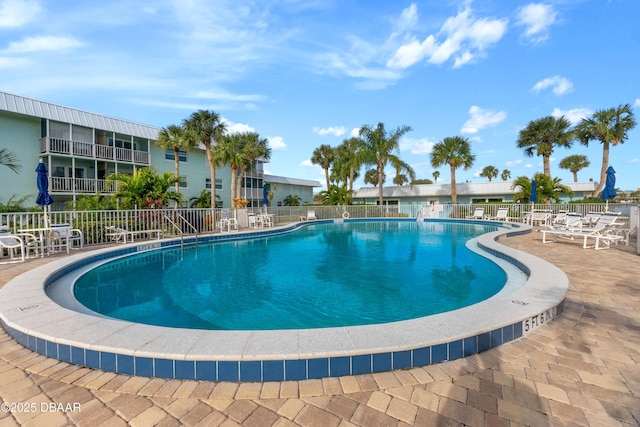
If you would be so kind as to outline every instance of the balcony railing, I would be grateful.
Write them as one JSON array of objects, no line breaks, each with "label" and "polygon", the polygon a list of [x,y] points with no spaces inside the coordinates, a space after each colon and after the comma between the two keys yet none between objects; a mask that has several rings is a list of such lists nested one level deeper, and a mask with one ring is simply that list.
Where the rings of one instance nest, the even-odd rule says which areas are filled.
[{"label": "balcony railing", "polygon": [[50,191],[53,193],[57,192],[68,193],[85,193],[94,194],[98,192],[105,193],[111,193],[116,191],[116,183],[107,181],[102,179],[70,178],[64,177],[50,177]]},{"label": "balcony railing", "polygon": [[149,165],[149,153],[144,151],[109,146],[69,140],[56,138],[45,137],[40,139],[41,145],[41,153],[45,153],[66,154],[78,157],[111,160]]}]

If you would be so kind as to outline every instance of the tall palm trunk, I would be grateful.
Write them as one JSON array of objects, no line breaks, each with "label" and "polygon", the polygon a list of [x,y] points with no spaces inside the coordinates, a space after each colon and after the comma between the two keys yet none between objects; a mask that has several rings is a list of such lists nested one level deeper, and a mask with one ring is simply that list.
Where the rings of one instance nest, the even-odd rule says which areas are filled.
[{"label": "tall palm trunk", "polygon": [[385,216],[384,215],[383,194],[383,188],[384,170],[384,166],[379,160],[378,163],[377,167],[378,173],[378,180],[379,202],[381,217]]},{"label": "tall palm trunk", "polygon": [[577,172],[578,171],[575,170],[571,171],[573,174],[574,182],[578,182],[578,179]]},{"label": "tall palm trunk", "polygon": [[245,170],[243,166],[239,167],[237,171],[236,184],[236,197],[240,199],[242,199],[242,182],[245,174]]},{"label": "tall palm trunk", "polygon": [[232,208],[236,208],[234,199],[238,198],[237,197],[236,182],[237,166],[233,165],[231,165],[231,192]]},{"label": "tall palm trunk", "polygon": [[450,165],[451,175],[451,186],[452,204],[456,205],[457,203],[457,190],[455,172],[456,169],[454,165]]},{"label": "tall palm trunk", "polygon": [[353,167],[350,168],[349,183],[349,190],[352,191],[353,189],[353,184],[355,171]]},{"label": "tall palm trunk", "polygon": [[[175,176],[178,180],[179,178],[179,151],[177,147],[174,147],[174,151],[175,171]],[[175,192],[179,194],[179,181],[176,181],[175,186]],[[177,208],[177,203],[176,206]]]},{"label": "tall palm trunk", "polygon": [[330,186],[329,171],[329,167],[325,168],[324,167],[325,173],[325,177],[326,181],[327,191],[329,191]]},{"label": "tall palm trunk", "polygon": [[210,144],[205,144],[205,150],[210,167],[211,191],[211,208],[213,213],[215,209],[216,191],[216,169]]},{"label": "tall palm trunk", "polygon": [[551,177],[550,166],[550,159],[549,155],[543,155],[543,168],[544,174],[549,178],[553,178]]},{"label": "tall palm trunk", "polygon": [[609,150],[609,142],[603,140],[603,155],[602,164],[601,168],[600,181],[594,193],[594,197],[599,197],[605,185],[606,179],[606,172],[608,168]]}]

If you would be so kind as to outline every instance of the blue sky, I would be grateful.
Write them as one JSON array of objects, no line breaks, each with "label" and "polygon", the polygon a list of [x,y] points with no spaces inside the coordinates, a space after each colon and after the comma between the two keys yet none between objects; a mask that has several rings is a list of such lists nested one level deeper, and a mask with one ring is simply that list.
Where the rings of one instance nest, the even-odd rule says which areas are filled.
[{"label": "blue sky", "polygon": [[[476,160],[472,170],[457,172],[457,181],[485,181],[477,175],[487,165],[510,170],[512,178],[542,171],[541,157],[528,158],[516,145],[518,132],[530,121],[549,115],[564,115],[574,123],[597,110],[630,103],[640,122],[640,0],[553,0],[542,2],[507,0],[432,0],[408,1],[364,0],[186,0],[122,1],[0,0],[0,90],[101,114],[160,127],[177,124],[197,109],[213,109],[227,119],[230,130],[252,130],[269,139],[273,152],[265,171],[272,174],[324,181],[323,170],[309,162],[313,150],[322,144],[336,146],[363,125],[383,122],[389,130],[408,124],[413,130],[402,139],[400,157],[414,168],[418,178],[433,178],[429,155],[434,142],[457,135],[469,138]],[[611,148],[610,163],[617,170],[617,186],[625,190],[640,188],[640,128],[634,129],[625,143]],[[578,174],[580,181],[598,180],[603,148],[598,141],[586,147],[576,142],[571,149],[557,149],[552,157],[551,173],[566,182],[572,181],[571,173],[558,167],[559,160],[570,154],[586,154],[592,165]],[[450,182],[449,170],[441,166],[439,183]]]}]

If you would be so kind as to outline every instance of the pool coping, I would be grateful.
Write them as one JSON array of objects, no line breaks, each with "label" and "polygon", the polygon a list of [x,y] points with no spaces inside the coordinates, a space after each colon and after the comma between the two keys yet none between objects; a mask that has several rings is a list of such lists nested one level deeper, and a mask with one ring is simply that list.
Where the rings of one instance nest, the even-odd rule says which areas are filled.
[{"label": "pool coping", "polygon": [[[499,244],[499,238],[531,232],[531,226],[504,222],[511,228],[488,233],[476,238],[480,248],[517,266],[530,276],[522,288],[455,311],[405,321],[363,326],[299,330],[253,331],[206,331],[150,326],[78,313],[60,306],[46,295],[45,286],[81,265],[116,256],[164,247],[195,243],[195,238],[178,239],[130,244],[73,255],[27,272],[13,279],[0,290],[0,321],[9,334],[24,346],[52,358],[117,373],[166,378],[229,381],[271,381],[298,380],[378,372],[429,365],[478,353],[523,336],[555,317],[561,311],[568,287],[568,279],[560,269],[536,257]],[[200,242],[246,238],[290,232],[311,223],[306,222],[273,229],[200,237]],[[425,219],[425,222],[454,222],[496,224],[490,221]],[[341,219],[317,221],[310,224],[346,221]],[[350,218],[347,222],[362,221]]]}]

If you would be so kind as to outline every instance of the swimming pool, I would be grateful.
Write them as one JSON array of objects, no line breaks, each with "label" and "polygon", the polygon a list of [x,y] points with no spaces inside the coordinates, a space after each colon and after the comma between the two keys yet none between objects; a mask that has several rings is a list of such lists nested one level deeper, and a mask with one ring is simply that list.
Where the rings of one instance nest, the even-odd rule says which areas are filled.
[{"label": "swimming pool", "polygon": [[85,306],[98,313],[123,320],[159,326],[217,330],[258,330],[323,328],[385,323],[427,316],[464,307],[484,300],[499,292],[506,282],[506,274],[496,263],[466,248],[468,240],[498,228],[495,224],[433,223],[398,221],[313,224],[290,233],[239,241],[212,243],[184,248],[170,248],[127,256],[94,268],[77,279],[73,294]]},{"label": "swimming pool", "polygon": [[[71,363],[123,374],[166,378],[224,381],[286,381],[360,374],[424,366],[475,354],[521,337],[555,317],[561,310],[568,287],[566,275],[553,265],[525,253],[504,246],[496,241],[510,235],[530,232],[530,226],[515,224],[479,236],[468,243],[494,261],[526,273],[526,283],[517,289],[509,288],[509,276],[506,288],[487,300],[450,312],[390,323],[358,326],[276,330],[191,330],[134,323],[87,313],[87,309],[52,300],[45,288],[71,289],[75,278],[105,262],[123,256],[163,248],[194,245],[214,241],[240,241],[250,237],[284,234],[308,227],[309,223],[295,223],[280,228],[222,235],[131,244],[72,255],[26,272],[7,283],[0,291],[0,319],[5,330],[22,345],[48,357]],[[335,222],[341,224],[344,220],[316,221],[313,226]],[[424,220],[430,223],[451,223],[443,220]],[[465,220],[452,222],[484,223]],[[67,303],[73,298],[67,291]]]}]

